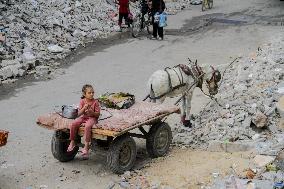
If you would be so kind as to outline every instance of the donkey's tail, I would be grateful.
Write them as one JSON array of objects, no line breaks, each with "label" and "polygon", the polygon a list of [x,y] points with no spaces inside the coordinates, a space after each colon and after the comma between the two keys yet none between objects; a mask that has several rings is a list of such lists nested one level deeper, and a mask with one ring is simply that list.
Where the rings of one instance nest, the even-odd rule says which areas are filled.
[{"label": "donkey's tail", "polygon": [[148,99],[149,97],[151,102],[152,99],[156,99],[155,98],[153,87],[151,83],[150,89],[150,93],[142,100],[144,101]]}]

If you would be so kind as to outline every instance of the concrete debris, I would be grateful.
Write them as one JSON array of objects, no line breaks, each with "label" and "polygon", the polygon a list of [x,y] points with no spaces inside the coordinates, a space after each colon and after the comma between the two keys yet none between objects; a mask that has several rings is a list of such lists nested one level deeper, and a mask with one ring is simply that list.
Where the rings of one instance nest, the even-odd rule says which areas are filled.
[{"label": "concrete debris", "polygon": [[50,45],[49,45],[47,49],[51,52],[54,53],[58,53],[63,52],[64,49],[58,45],[52,45],[54,44]]},{"label": "concrete debris", "polygon": [[271,163],[275,160],[276,157],[271,156],[257,155],[256,155],[254,159],[255,164],[259,167],[263,167]]},{"label": "concrete debris", "polygon": [[257,112],[255,116],[254,115],[252,122],[257,126],[255,127],[261,128],[265,127],[267,124],[268,120],[267,116],[266,116],[261,112]]},{"label": "concrete debris", "polygon": [[251,149],[253,149],[253,145],[248,142],[248,143],[233,142],[211,141],[209,143],[208,150],[214,152],[221,152],[223,151],[233,153],[231,152],[247,151]]},{"label": "concrete debris", "polygon": [[280,117],[284,119],[284,95],[281,97],[280,97],[276,105],[277,109],[278,113],[279,111]]},{"label": "concrete debris", "polygon": [[[62,59],[71,53],[71,51],[81,46],[85,46],[86,43],[94,41],[99,38],[106,38],[111,33],[117,30],[117,24],[118,18],[116,5],[110,1],[92,0],[82,0],[78,1],[66,0],[60,0],[56,1],[52,0],[25,0],[21,1],[13,1],[13,3],[8,4],[0,0],[0,81],[20,77],[33,72],[28,71],[38,66],[46,66],[50,60],[58,59]],[[179,1],[172,1],[166,2],[167,10],[168,14],[174,14],[183,9],[190,6],[189,0],[181,0]],[[134,6],[130,5],[131,11],[135,15],[139,11],[137,5]],[[12,67],[10,65],[19,64],[24,66]],[[19,69],[18,73],[15,69]]]},{"label": "concrete debris", "polygon": [[233,175],[229,176],[228,176],[223,179],[221,178],[216,179],[213,185],[207,188],[212,189],[265,189],[272,188],[274,182],[269,180],[261,180],[251,179],[253,180],[243,179],[237,178],[236,176]]},{"label": "concrete debris", "polygon": [[282,95],[278,89],[284,86],[284,72],[278,70],[284,70],[284,54],[283,50],[284,42],[284,38],[281,38],[276,41],[272,41],[272,43],[258,48],[259,50],[249,57],[242,57],[235,63],[229,67],[224,66],[223,70],[226,70],[219,92],[215,97],[218,103],[211,101],[198,115],[193,115],[191,120],[193,128],[187,129],[178,123],[173,129],[173,142],[178,146],[185,146],[193,148],[206,149],[210,145],[218,143],[219,149],[223,149],[225,145],[232,145],[230,144],[224,144],[224,141],[243,143],[248,143],[248,141],[252,141],[258,153],[270,155],[275,155],[281,148],[278,143],[279,139],[282,146],[284,144],[281,140],[281,130],[279,126],[280,119],[276,105]]},{"label": "concrete debris", "polygon": [[191,3],[193,5],[198,5],[202,4],[202,0],[191,0],[190,4]]}]

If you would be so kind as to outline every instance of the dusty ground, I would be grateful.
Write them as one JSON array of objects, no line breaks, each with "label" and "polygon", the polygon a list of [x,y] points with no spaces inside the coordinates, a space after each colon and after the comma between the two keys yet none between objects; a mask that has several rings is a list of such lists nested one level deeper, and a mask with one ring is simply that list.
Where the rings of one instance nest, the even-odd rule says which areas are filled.
[{"label": "dusty ground", "polygon": [[154,160],[150,163],[143,170],[144,175],[147,175],[146,178],[149,179],[150,183],[157,183],[162,186],[170,186],[177,189],[198,189],[202,186],[206,186],[208,183],[212,183],[213,180],[218,177],[223,177],[232,174],[236,174],[240,176],[244,176],[244,170],[248,168],[252,163],[251,158],[253,153],[249,152],[240,152],[232,153],[218,152],[196,151],[192,151],[184,149],[174,149],[168,156],[160,158]]},{"label": "dusty ground", "polygon": [[[190,10],[186,10],[179,14],[169,18],[169,24],[164,41],[153,41],[143,37],[139,39],[126,38],[124,33],[114,39],[105,42],[110,45],[95,44],[70,58],[69,62],[75,62],[62,69],[65,74],[57,74],[54,79],[47,81],[41,81],[27,82],[14,88],[8,95],[2,94],[0,104],[0,129],[10,130],[8,145],[0,149],[0,189],[23,188],[77,188],[94,188],[103,189],[107,187],[111,181],[119,178],[106,169],[104,163],[105,158],[103,154],[93,153],[89,161],[82,161],[79,157],[68,163],[61,163],[54,159],[50,151],[50,141],[52,133],[36,126],[35,119],[40,114],[52,111],[55,105],[78,103],[80,95],[80,90],[83,84],[90,83],[94,85],[98,94],[108,91],[127,91],[136,95],[138,99],[142,99],[146,93],[145,88],[148,77],[154,70],[186,62],[187,57],[198,59],[200,63],[216,65],[226,64],[238,56],[246,56],[256,50],[261,44],[269,42],[271,38],[283,32],[283,17],[284,3],[278,0],[267,1],[263,0],[216,0],[212,11],[200,12],[201,6],[192,6]],[[211,173],[215,171],[216,161],[225,168],[217,171],[223,174],[235,158],[239,164],[238,169],[245,167],[248,160],[239,154],[222,154],[174,149],[167,158],[155,161],[150,167],[145,169],[150,175],[174,187],[180,187],[175,180],[183,180],[179,184],[191,183],[184,187],[198,188],[197,182],[207,181],[211,179]],[[193,113],[198,113],[207,100],[197,89],[193,102]],[[150,161],[142,152],[138,159],[138,163]],[[168,120],[171,125],[180,119],[176,116]],[[140,146],[140,152],[145,149],[143,142]],[[217,161],[224,157],[224,161]],[[216,19],[212,23],[212,18]],[[169,176],[170,172],[174,176]]]}]

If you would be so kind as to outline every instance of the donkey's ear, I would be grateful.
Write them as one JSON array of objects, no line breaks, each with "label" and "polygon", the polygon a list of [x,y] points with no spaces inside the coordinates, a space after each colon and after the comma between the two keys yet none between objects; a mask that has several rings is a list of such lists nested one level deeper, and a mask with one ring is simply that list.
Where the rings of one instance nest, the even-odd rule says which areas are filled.
[{"label": "donkey's ear", "polygon": [[207,79],[205,80],[208,85],[210,82],[210,81],[211,80]]},{"label": "donkey's ear", "polygon": [[192,61],[189,57],[188,59],[189,63],[192,63]]}]

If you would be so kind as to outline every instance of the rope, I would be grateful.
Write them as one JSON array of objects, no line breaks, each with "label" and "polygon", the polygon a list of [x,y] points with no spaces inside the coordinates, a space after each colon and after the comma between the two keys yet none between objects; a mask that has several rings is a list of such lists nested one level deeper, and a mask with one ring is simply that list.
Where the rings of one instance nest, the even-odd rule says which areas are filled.
[{"label": "rope", "polygon": [[219,87],[221,86],[223,81],[224,75],[226,71],[235,61],[239,59],[239,57],[238,57],[234,59],[225,69],[222,75],[222,77]]},{"label": "rope", "polygon": [[[223,72],[220,84],[218,88],[220,88],[223,82],[224,75],[227,69],[240,58],[238,57],[236,58],[227,66]],[[214,101],[221,107],[223,106],[217,101],[217,98],[216,98],[212,95],[209,94],[209,95],[204,92],[202,88],[201,89],[202,93],[206,96],[210,98],[210,99]],[[210,102],[208,102],[206,106],[203,108],[205,109]]]}]

